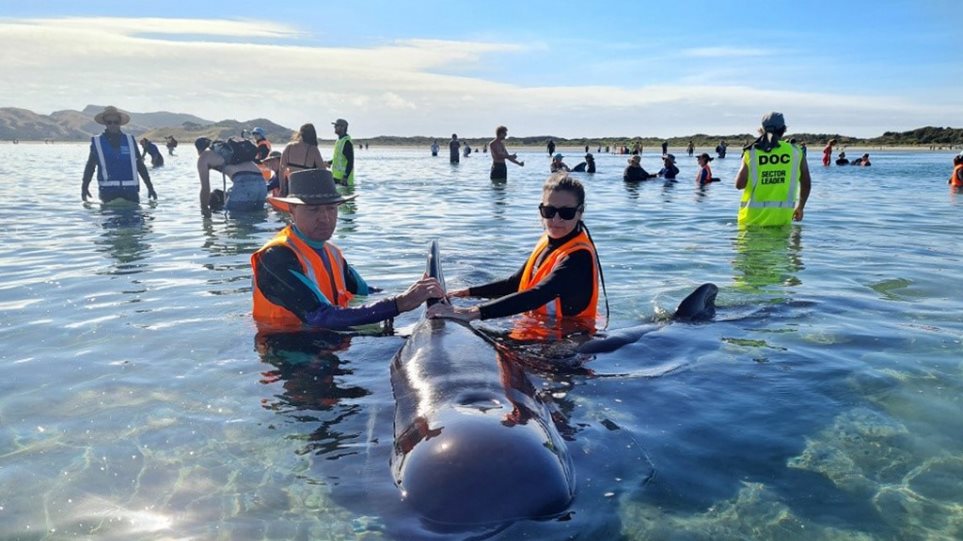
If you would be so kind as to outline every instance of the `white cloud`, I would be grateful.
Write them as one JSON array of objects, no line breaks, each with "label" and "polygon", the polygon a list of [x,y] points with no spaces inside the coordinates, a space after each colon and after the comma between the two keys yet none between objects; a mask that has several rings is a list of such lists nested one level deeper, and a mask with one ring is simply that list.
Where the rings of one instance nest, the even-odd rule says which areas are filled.
[{"label": "white cloud", "polygon": [[[845,95],[776,90],[740,85],[708,85],[701,81],[624,86],[581,85],[565,77],[537,86],[526,86],[466,75],[484,69],[501,55],[527,55],[533,45],[420,39],[402,40],[371,47],[309,46],[302,43],[303,33],[293,26],[257,21],[204,21],[185,19],[70,19],[0,20],[0,32],[11,45],[0,49],[0,70],[9,75],[0,80],[0,95],[16,102],[0,105],[25,107],[43,113],[66,108],[80,108],[89,103],[111,103],[135,112],[163,110],[191,113],[215,120],[266,117],[293,128],[309,121],[321,125],[338,117],[348,118],[356,136],[460,133],[469,136],[488,135],[498,123],[509,125],[515,135],[551,134],[562,136],[641,135],[668,136],[698,133],[740,133],[753,131],[766,110],[784,111],[791,130],[836,132],[872,136],[889,129],[908,129],[927,124],[961,125],[963,106],[958,102],[923,103],[892,96]],[[256,43],[240,41],[249,37],[266,38]],[[752,49],[734,49],[743,55],[754,54]],[[544,51],[538,50],[536,62],[544,61]],[[131,29],[149,28],[149,34]]]}]

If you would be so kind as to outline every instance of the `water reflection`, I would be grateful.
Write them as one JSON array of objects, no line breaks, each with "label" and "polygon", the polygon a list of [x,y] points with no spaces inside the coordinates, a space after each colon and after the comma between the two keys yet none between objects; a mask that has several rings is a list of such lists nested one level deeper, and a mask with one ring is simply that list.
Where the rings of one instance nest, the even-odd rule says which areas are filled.
[{"label": "water reflection", "polygon": [[640,191],[640,182],[623,181],[623,185],[628,193],[630,199],[638,199]]},{"label": "water reflection", "polygon": [[[804,267],[801,255],[801,228],[796,226],[780,227],[747,228],[739,230],[734,240],[734,254],[733,265],[735,285],[739,288],[754,293],[767,292],[770,286],[798,286],[802,283],[797,275]],[[784,293],[783,287],[773,288]]]},{"label": "water reflection", "polygon": [[291,415],[299,422],[318,423],[318,427],[305,437],[308,442],[302,452],[312,452],[332,460],[358,452],[353,448],[362,438],[362,423],[349,423],[348,419],[357,415],[363,407],[351,401],[372,393],[367,388],[344,382],[354,374],[349,361],[340,358],[338,353],[347,351],[351,342],[351,336],[327,331],[256,334],[255,347],[263,362],[274,366],[262,373],[261,383],[268,385],[280,383],[284,393],[262,401],[263,408]]},{"label": "water reflection", "polygon": [[248,255],[260,248],[265,240],[262,231],[258,226],[267,222],[268,210],[262,209],[257,211],[241,213],[235,213],[230,216],[205,218],[202,223],[205,240],[203,249],[215,255],[227,255],[231,256],[241,254]]},{"label": "water reflection", "polygon": [[493,217],[496,219],[503,219],[508,206],[507,197],[507,181],[492,181],[491,185],[492,189],[491,189],[493,208]]},{"label": "water reflection", "polygon": [[109,254],[116,262],[111,269],[101,274],[116,275],[134,274],[142,272],[146,266],[143,261],[151,251],[150,245],[145,242],[145,237],[152,231],[151,224],[153,216],[145,214],[139,205],[132,204],[121,206],[102,206],[100,211],[103,233],[95,242],[98,251]]}]

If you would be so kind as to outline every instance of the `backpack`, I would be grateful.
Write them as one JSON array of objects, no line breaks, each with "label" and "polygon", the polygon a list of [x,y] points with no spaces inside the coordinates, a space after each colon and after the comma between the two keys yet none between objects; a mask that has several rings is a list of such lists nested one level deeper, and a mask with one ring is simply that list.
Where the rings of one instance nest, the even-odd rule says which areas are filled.
[{"label": "backpack", "polygon": [[256,145],[249,140],[232,137],[225,141],[215,141],[211,143],[211,149],[223,158],[226,165],[233,165],[245,162],[252,162],[256,158],[258,149]]}]

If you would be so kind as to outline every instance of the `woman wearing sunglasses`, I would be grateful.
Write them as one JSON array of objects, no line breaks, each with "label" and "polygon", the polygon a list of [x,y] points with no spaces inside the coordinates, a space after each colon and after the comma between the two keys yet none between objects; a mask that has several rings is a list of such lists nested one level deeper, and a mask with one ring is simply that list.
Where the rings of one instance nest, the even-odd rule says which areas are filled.
[{"label": "woman wearing sunglasses", "polygon": [[512,276],[487,284],[449,292],[449,297],[478,297],[494,299],[483,304],[463,308],[444,303],[435,304],[427,310],[429,317],[449,317],[467,321],[496,318],[527,312],[534,312],[544,317],[555,317],[558,324],[564,321],[578,323],[571,330],[594,329],[599,291],[600,269],[594,243],[581,219],[584,211],[585,193],[582,184],[565,173],[557,173],[550,176],[543,187],[542,202],[538,207],[545,233],[539,240],[527,261]]}]

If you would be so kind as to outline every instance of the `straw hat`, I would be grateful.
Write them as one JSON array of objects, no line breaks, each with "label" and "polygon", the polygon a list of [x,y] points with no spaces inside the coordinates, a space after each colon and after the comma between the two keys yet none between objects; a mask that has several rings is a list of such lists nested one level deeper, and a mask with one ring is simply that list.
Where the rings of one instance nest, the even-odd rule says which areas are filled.
[{"label": "straw hat", "polygon": [[126,125],[130,120],[129,114],[120,110],[113,106],[107,106],[103,111],[97,114],[94,118],[95,122],[102,125],[106,125],[105,117],[113,116],[120,118],[120,125]]},{"label": "straw hat", "polygon": [[312,205],[336,205],[354,199],[357,195],[344,196],[338,192],[332,174],[326,169],[309,169],[292,172],[288,178],[289,186],[288,197],[273,197],[271,201],[289,204]]}]

